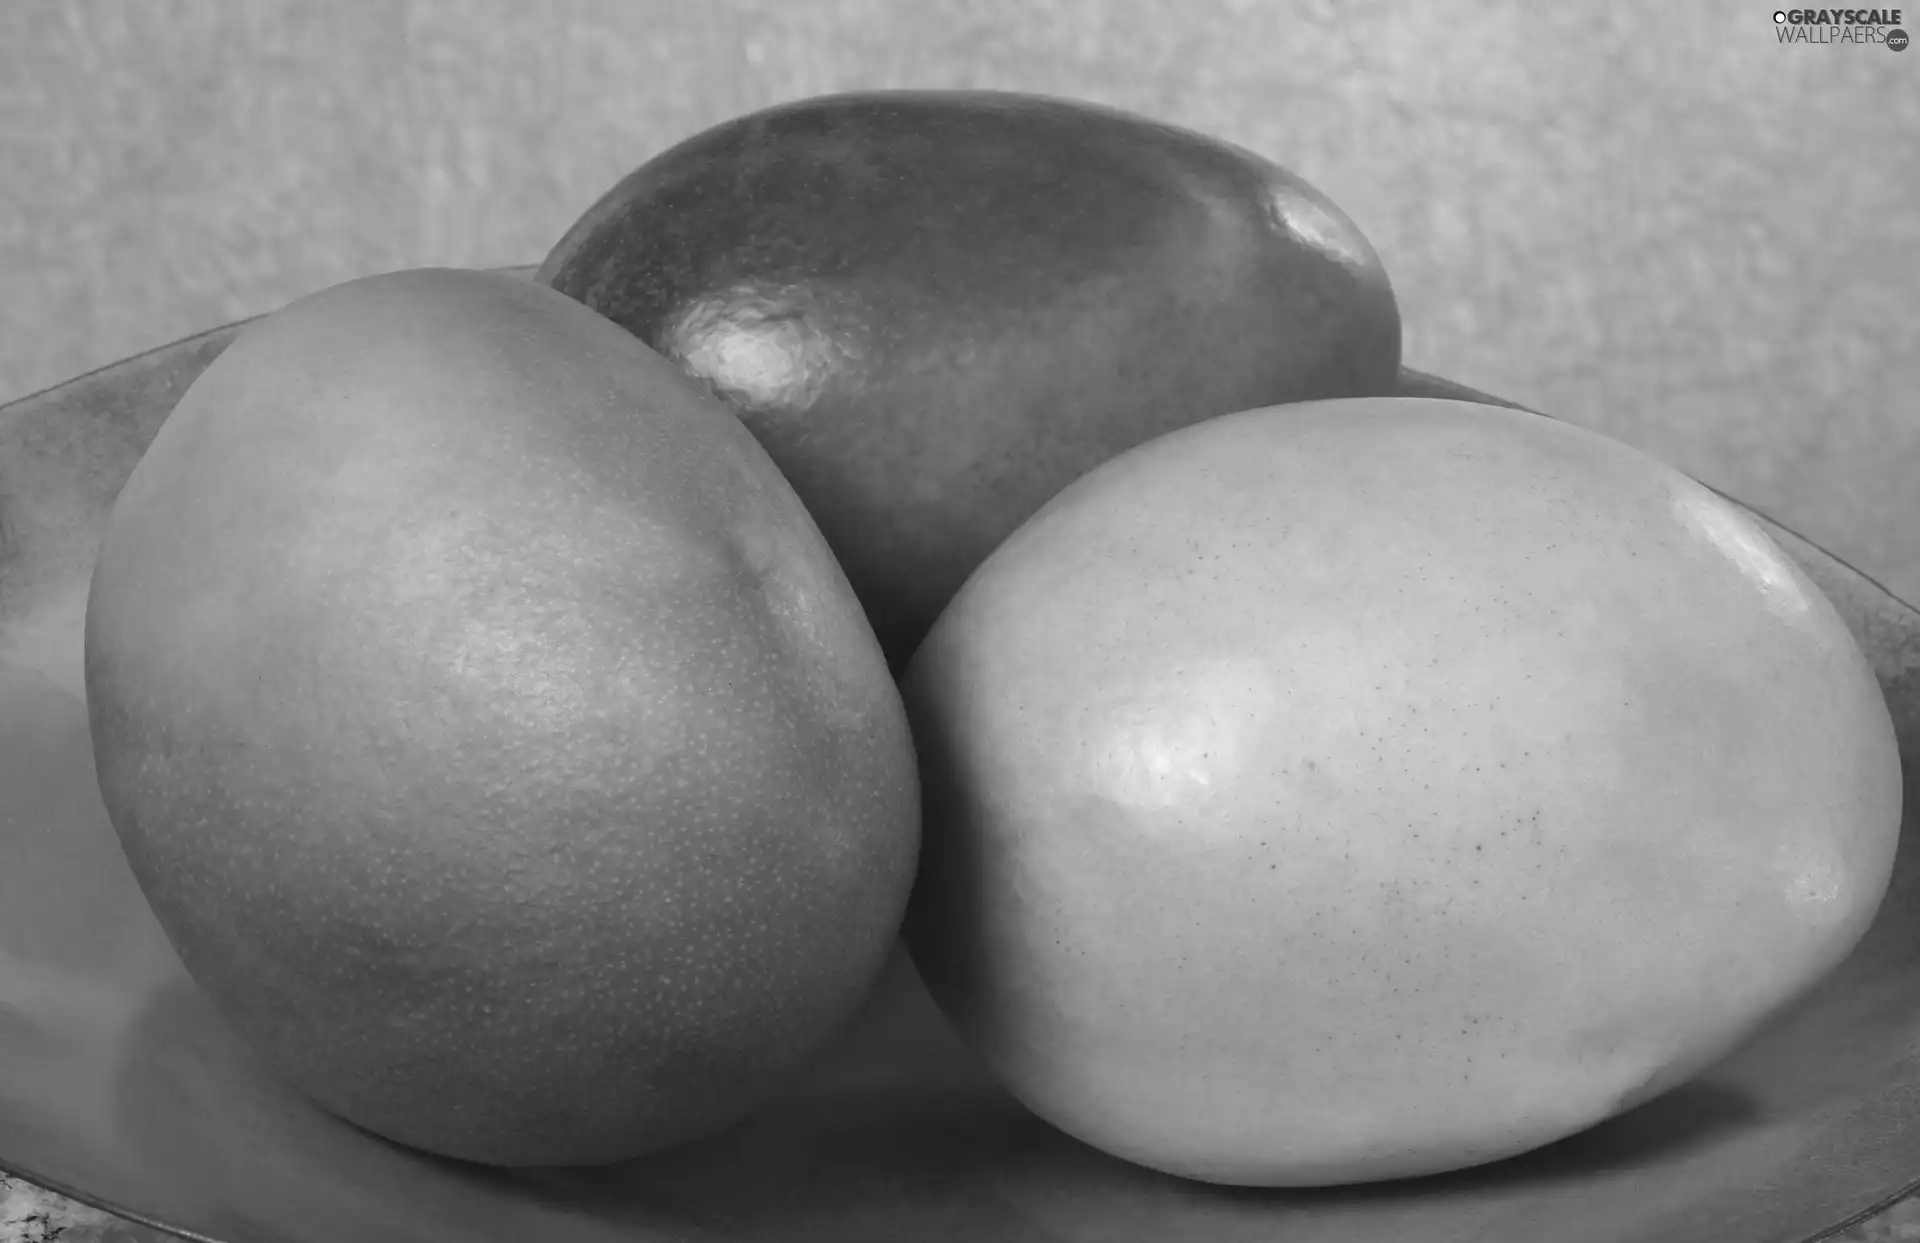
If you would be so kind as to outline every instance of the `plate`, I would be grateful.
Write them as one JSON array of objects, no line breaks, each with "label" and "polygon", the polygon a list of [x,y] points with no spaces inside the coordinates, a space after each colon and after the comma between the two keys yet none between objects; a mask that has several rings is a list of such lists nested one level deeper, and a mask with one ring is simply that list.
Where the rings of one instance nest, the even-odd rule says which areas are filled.
[{"label": "plate", "polygon": [[[1910,1190],[1920,1169],[1920,826],[1907,833],[1888,901],[1859,949],[1816,991],[1729,1059],[1691,1083],[1594,1129],[1522,1157],[1455,1174],[1391,1184],[1304,1191],[1223,1189],[1162,1176],[1104,1156],[1045,1126],[987,1080],[945,1026],[901,953],[851,1031],[794,1091],[721,1138],[644,1161],[598,1170],[514,1173],[464,1166],[385,1143],[309,1105],[266,1073],[186,977],[128,871],[94,785],[81,676],[82,617],[96,537],[116,492],[182,391],[236,334],[236,324],[143,354],[0,409],[0,1167],[89,1204],[187,1237],[231,1243],[571,1243],[902,1242],[1403,1243],[1808,1243],[1874,1212]],[[1907,826],[1920,825],[1920,613],[1837,559],[1763,517],[1764,524],[1831,597],[1869,653],[1892,707],[1906,764]],[[1435,377],[1406,373],[1407,393],[1495,400]]]}]

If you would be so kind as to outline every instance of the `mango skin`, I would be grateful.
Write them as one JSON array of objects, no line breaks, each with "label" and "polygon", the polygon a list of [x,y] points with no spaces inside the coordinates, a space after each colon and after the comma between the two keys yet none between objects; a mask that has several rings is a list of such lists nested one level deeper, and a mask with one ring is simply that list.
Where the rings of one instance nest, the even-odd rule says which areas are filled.
[{"label": "mango skin", "polygon": [[1305,181],[1240,146],[1077,100],[994,91],[881,91],[819,97],[773,107],[712,127],[650,160],[609,190],[552,248],[535,278],[607,315],[712,387],[760,438],[820,523],[898,669],[974,566],[1061,487],[1110,456],[1168,430],[1231,411],[1297,400],[1392,393],[1398,380],[1402,323],[1380,257],[1350,218]]},{"label": "mango skin", "polygon": [[922,867],[906,926],[914,961],[946,1015],[1001,1081],[1043,1119],[1114,1156],[1184,1177],[1225,1184],[1302,1187],[1420,1176],[1495,1160],[1568,1136],[1697,1075],[1834,968],[1862,936],[1887,890],[1901,819],[1901,766],[1887,705],[1863,654],[1827,599],[1749,519],[1705,488],[1633,449],[1565,422],[1464,402],[1388,398],[1247,412],[1174,433],[1113,460],[1058,496],[980,567],[934,627],[903,682],[926,791]]},{"label": "mango skin", "polygon": [[499,274],[421,270],[353,281],[296,302],[250,329],[187,391],[120,494],[101,545],[86,616],[85,677],[99,788],[138,882],[192,977],[272,1069],[327,1109],[386,1138],[444,1155],[501,1166],[596,1165],[722,1130],[784,1084],[843,1023],[873,984],[896,937],[918,850],[917,787],[904,713],[876,642],[820,534],[760,447],[726,410],[626,333],[552,290]]}]

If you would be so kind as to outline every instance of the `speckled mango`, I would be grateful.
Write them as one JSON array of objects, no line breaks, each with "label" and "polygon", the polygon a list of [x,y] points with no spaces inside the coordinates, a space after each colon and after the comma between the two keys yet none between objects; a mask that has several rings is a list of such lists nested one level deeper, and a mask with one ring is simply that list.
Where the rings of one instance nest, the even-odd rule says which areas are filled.
[{"label": "speckled mango", "polygon": [[391,1140],[466,1160],[514,1167],[620,1160],[723,1129],[780,1088],[856,1010],[895,942],[918,850],[917,780],[903,710],[873,633],[818,530],[765,453],[731,413],[628,333],[559,293],[506,275],[421,269],[358,280],[298,301],[247,330],[186,392],[119,495],[100,549],[86,617],[85,679],[99,789],[139,884],[191,976],[270,1067],[330,1111]]},{"label": "speckled mango", "polygon": [[1639,451],[1562,421],[1458,401],[1383,399],[1301,404],[1228,416],[1151,441],[1081,478],[1028,521],[970,577],[913,660],[904,686],[927,794],[921,874],[907,921],[908,944],[934,998],[986,1064],[1030,1109],[1072,1135],[1129,1161],[1212,1183],[1281,1186],[1353,1183],[1447,1171],[1517,1154],[1577,1132],[1696,1076],[1833,969],[1864,934],[1888,887],[1901,813],[1901,768],[1887,706],[1855,639],[1813,582],[1734,505]]}]

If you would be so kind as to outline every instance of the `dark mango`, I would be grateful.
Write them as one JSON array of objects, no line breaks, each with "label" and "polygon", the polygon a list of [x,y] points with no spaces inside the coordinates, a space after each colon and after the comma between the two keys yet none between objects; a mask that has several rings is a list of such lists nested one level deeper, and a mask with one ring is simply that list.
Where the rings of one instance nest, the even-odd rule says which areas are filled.
[{"label": "dark mango", "polygon": [[548,254],[537,278],[613,319],[712,387],[760,439],[810,509],[848,575],[896,670],[970,572],[1016,527],[1076,476],[1155,435],[1217,415],[1270,404],[1394,392],[1400,356],[1401,323],[1386,273],[1366,237],[1334,204],[1298,177],[1247,150],[1186,130],[1084,103],[994,91],[861,93],[812,99],[755,113],[709,129],[647,162],[602,197]]}]

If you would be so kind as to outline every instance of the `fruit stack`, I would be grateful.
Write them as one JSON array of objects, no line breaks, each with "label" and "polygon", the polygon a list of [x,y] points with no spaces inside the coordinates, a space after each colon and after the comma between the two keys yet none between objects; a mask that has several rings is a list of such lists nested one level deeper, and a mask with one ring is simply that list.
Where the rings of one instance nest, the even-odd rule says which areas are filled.
[{"label": "fruit stack", "polygon": [[1204,1182],[1277,1187],[1373,1181],[1485,1163],[1565,1137],[1698,1075],[1830,972],[1861,938],[1888,886],[1901,812],[1901,766],[1881,689],[1831,603],[1743,511],[1670,467],[1577,426],[1491,404],[1403,394],[1398,307],[1378,254],[1348,216],[1300,178],[1233,144],[1080,102],[991,92],[885,92],[809,99],[722,123],[639,166],[562,236],[535,278],[424,269],[359,279],[299,300],[248,329],[189,389],[124,487],[100,549],[87,611],[84,672],[100,790],[138,882],[191,975],[271,1068],[325,1109],[405,1146],[514,1168],[619,1162],[715,1136],[788,1090],[848,1026],[902,934],[932,996],[986,1073],[1058,1129],[1123,1160]]}]

